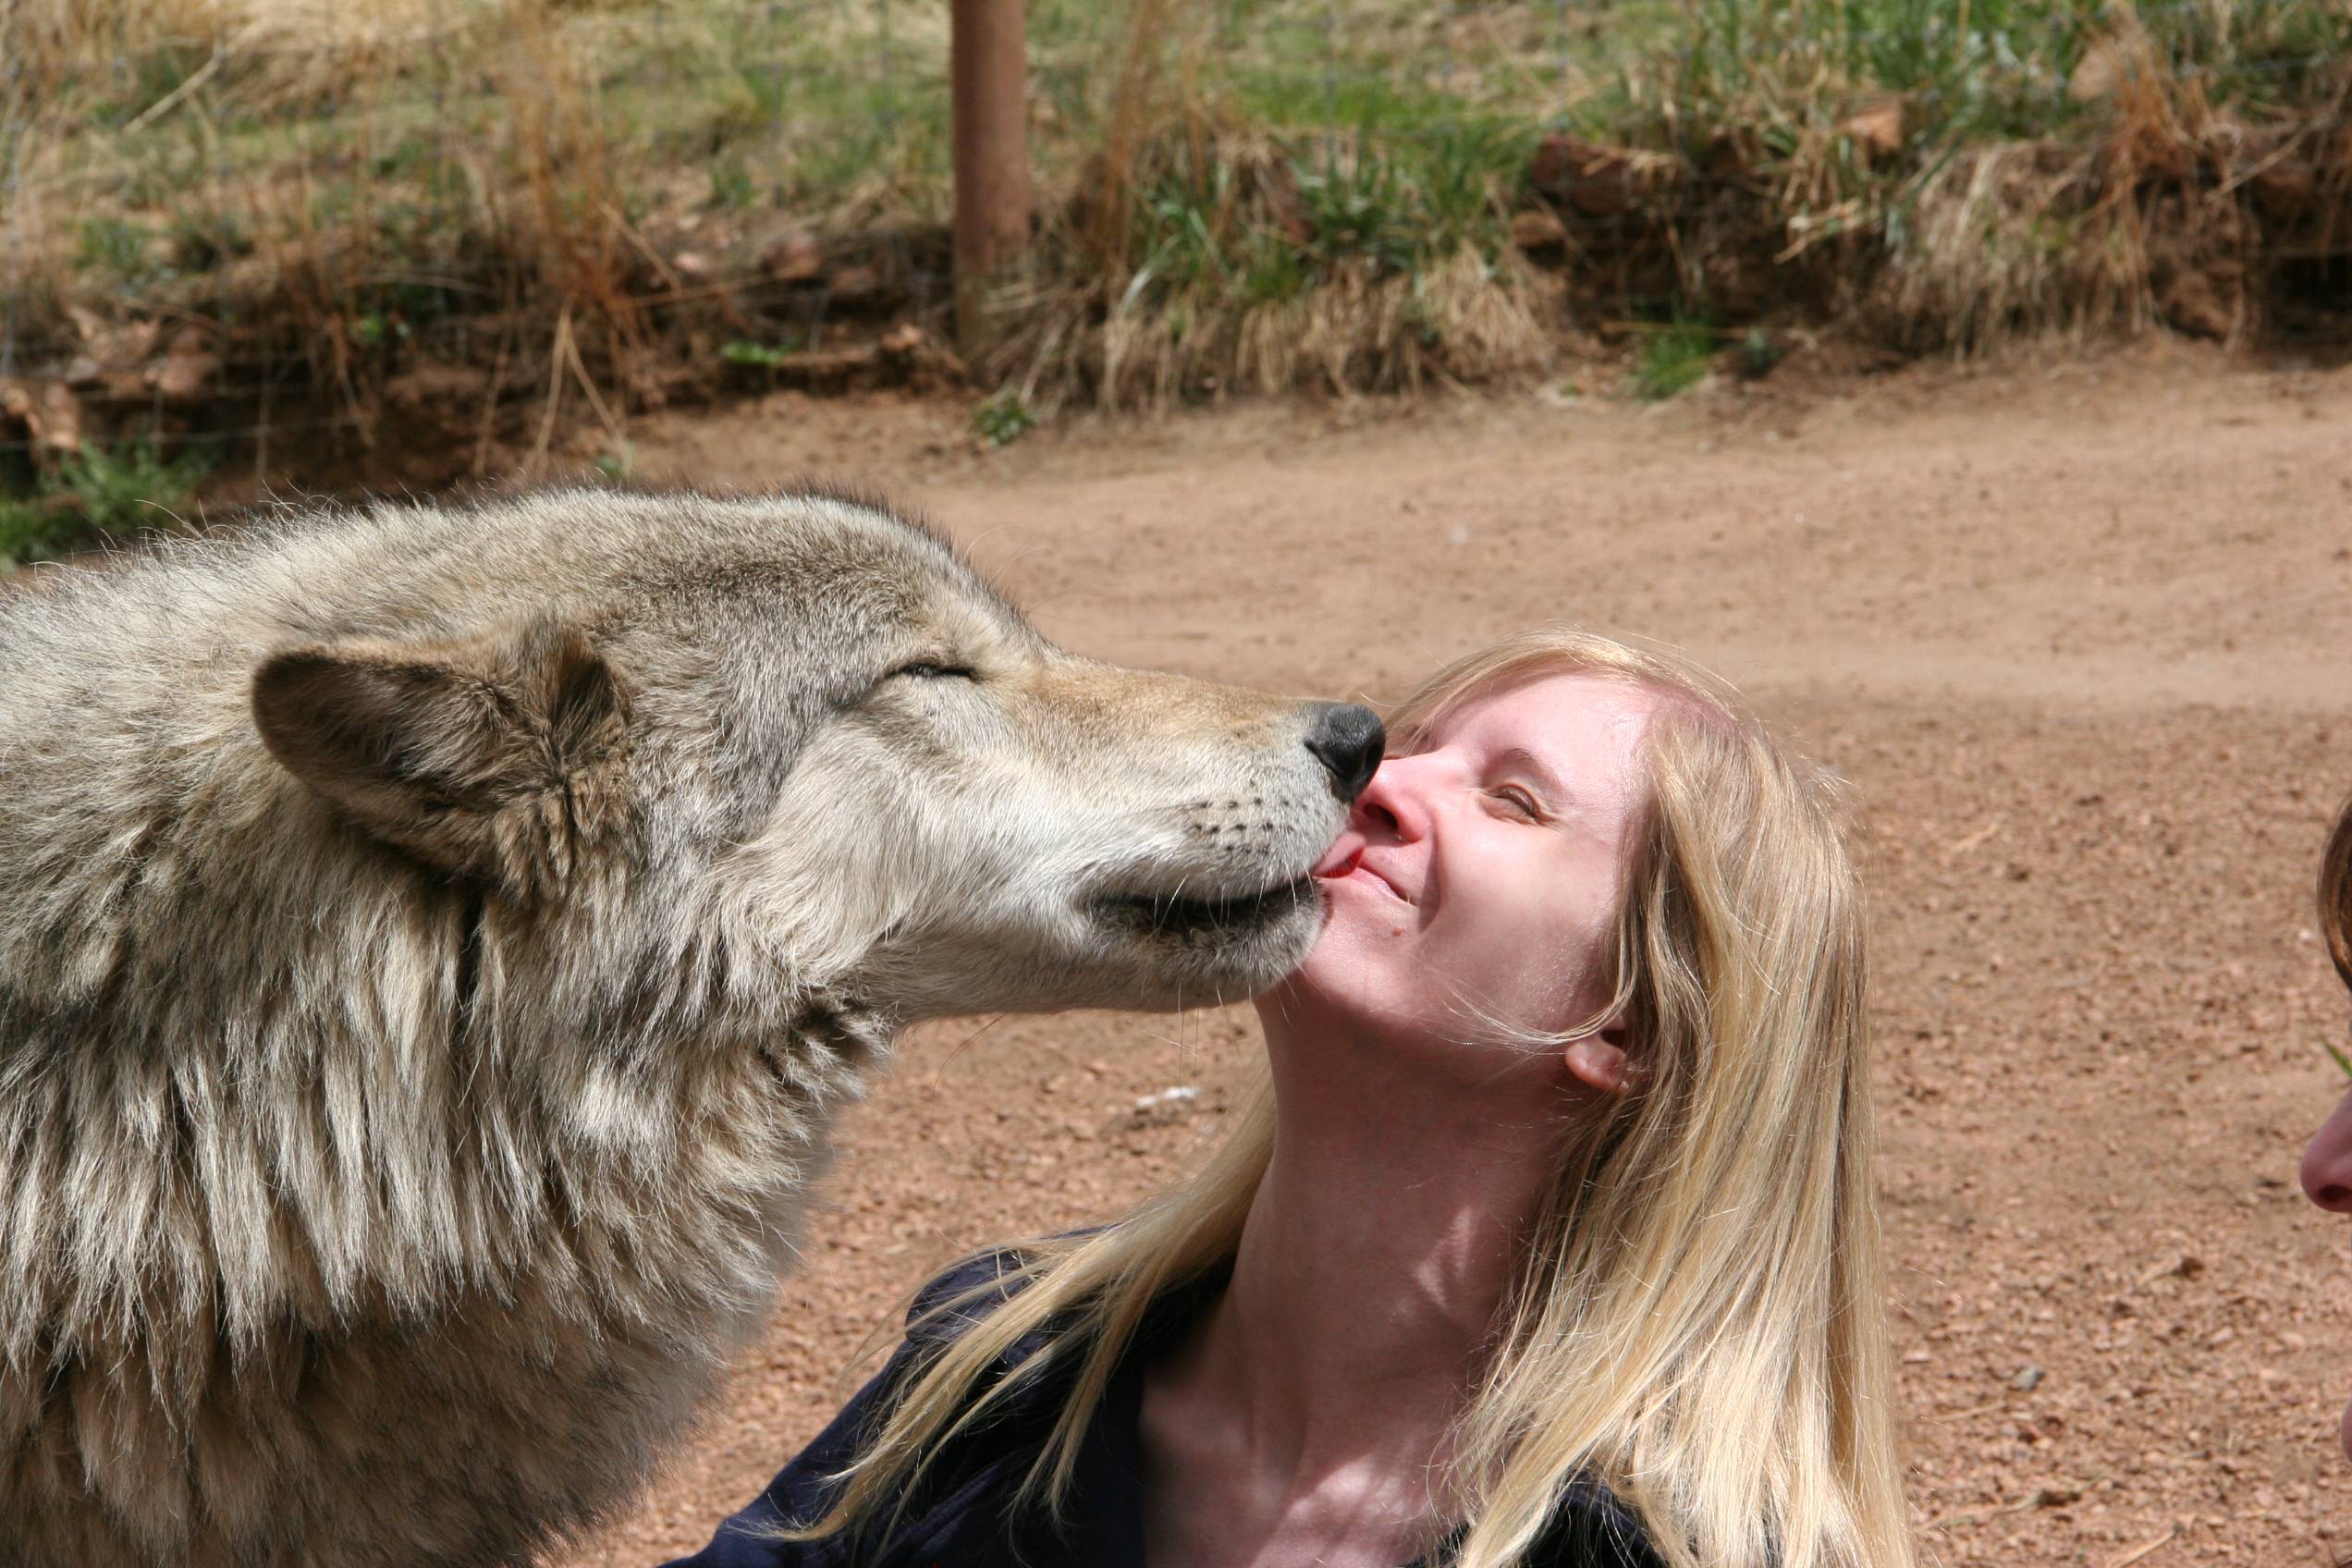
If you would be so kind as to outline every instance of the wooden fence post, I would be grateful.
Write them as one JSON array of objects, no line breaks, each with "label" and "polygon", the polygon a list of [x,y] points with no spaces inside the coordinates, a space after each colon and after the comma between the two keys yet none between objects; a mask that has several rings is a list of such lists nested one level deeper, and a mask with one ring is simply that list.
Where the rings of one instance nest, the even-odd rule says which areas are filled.
[{"label": "wooden fence post", "polygon": [[954,310],[958,348],[967,365],[978,371],[1001,323],[998,299],[1008,285],[1017,281],[1028,251],[1031,195],[1027,146],[1024,0],[951,0],[951,47]]}]

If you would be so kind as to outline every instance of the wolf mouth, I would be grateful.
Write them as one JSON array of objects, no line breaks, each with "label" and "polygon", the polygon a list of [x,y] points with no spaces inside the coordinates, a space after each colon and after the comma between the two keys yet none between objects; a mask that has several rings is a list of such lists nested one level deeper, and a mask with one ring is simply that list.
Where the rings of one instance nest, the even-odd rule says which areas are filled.
[{"label": "wolf mouth", "polygon": [[1096,908],[1107,920],[1139,936],[1185,941],[1242,938],[1258,933],[1301,907],[1314,908],[1318,896],[1308,875],[1252,892],[1188,899],[1180,893],[1112,894],[1097,899]]}]

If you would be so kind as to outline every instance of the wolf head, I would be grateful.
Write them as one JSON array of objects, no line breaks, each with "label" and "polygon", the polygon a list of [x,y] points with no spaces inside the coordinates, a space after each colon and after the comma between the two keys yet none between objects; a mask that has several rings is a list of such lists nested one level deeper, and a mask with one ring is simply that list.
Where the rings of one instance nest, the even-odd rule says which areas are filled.
[{"label": "wolf head", "polygon": [[[542,919],[577,919],[658,887],[662,908],[716,921],[788,986],[845,990],[904,1020],[939,1013],[1095,1006],[1164,1008],[1251,994],[1295,965],[1319,924],[1310,871],[1379,755],[1380,728],[1366,709],[1288,700],[1077,658],[1048,644],[936,536],[875,506],[830,496],[730,501],[571,492],[477,515],[475,556],[427,565],[407,594],[361,594],[354,630],[276,649],[255,668],[253,720],[269,751],[360,837]],[[486,582],[469,594],[444,573]]]},{"label": "wolf head", "polygon": [[1379,728],[1365,710],[1275,699],[1091,663],[1051,648],[934,536],[876,507],[823,495],[735,500],[553,491],[472,508],[411,505],[292,516],[246,535],[162,548],[0,595],[0,1560],[85,1568],[516,1562],[629,1494],[762,1320],[830,1145],[828,1126],[900,1023],[938,1012],[1202,1002],[1266,986],[1302,956],[1319,922],[1306,875],[1378,757]]}]

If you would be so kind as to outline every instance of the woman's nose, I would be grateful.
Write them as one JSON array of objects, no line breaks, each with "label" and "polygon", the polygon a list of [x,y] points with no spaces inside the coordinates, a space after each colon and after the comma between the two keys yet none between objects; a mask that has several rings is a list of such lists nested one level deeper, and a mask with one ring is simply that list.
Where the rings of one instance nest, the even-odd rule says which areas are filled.
[{"label": "woman's nose", "polygon": [[1353,812],[1355,827],[1374,842],[1388,839],[1409,841],[1422,837],[1427,827],[1427,809],[1416,790],[1413,758],[1391,757],[1382,761],[1357,798]]},{"label": "woman's nose", "polygon": [[2310,1201],[2334,1212],[2352,1214],[2352,1092],[2348,1092],[2309,1145],[2300,1166],[2300,1182]]}]

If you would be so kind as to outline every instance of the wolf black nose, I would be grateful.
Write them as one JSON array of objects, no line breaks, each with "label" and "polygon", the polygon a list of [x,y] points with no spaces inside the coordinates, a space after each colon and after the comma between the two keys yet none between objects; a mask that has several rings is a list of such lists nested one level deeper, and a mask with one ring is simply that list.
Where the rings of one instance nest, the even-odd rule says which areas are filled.
[{"label": "wolf black nose", "polygon": [[1381,760],[1385,742],[1385,729],[1377,715],[1360,704],[1323,704],[1313,720],[1305,744],[1329,771],[1336,792],[1343,802],[1352,803],[1372,778]]}]

